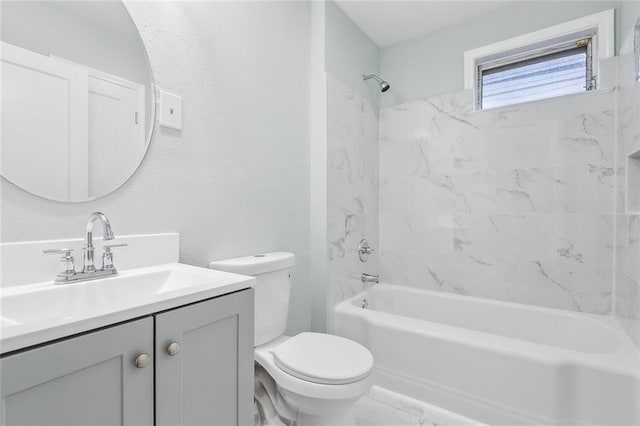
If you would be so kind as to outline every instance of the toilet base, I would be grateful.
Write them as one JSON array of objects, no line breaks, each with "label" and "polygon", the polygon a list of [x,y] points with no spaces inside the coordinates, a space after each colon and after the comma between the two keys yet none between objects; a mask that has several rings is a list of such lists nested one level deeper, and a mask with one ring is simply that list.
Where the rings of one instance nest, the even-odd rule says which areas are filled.
[{"label": "toilet base", "polygon": [[278,391],[288,406],[297,411],[297,422],[296,426],[355,426],[355,419],[352,408],[355,403],[362,397],[360,396],[353,398],[341,400],[321,400],[304,397],[290,392],[278,386]]},{"label": "toilet base", "polygon": [[355,419],[352,413],[352,406],[367,393],[374,383],[374,377],[373,373],[357,381],[344,384],[323,384],[300,379],[280,369],[274,362],[273,350],[290,337],[281,336],[266,344],[255,348],[254,356],[256,361],[255,372],[256,400],[264,406],[262,410],[267,415],[268,420],[262,419],[263,423],[269,426],[273,423],[279,426],[294,424],[298,426],[355,426]]},{"label": "toilet base", "polygon": [[260,365],[256,364],[255,369],[256,426],[355,426],[355,418],[352,412],[352,406],[361,396],[340,400],[323,400],[306,397],[291,392],[277,385],[274,380]]}]

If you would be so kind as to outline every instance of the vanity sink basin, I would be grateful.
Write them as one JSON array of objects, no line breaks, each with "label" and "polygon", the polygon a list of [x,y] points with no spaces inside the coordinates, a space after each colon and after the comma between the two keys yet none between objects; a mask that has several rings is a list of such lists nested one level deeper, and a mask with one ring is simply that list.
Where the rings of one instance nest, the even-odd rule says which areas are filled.
[{"label": "vanity sink basin", "polygon": [[176,263],[123,271],[117,276],[90,281],[67,284],[39,283],[3,288],[0,292],[0,348],[3,353],[135,318],[168,309],[252,287],[256,279],[251,277]]}]

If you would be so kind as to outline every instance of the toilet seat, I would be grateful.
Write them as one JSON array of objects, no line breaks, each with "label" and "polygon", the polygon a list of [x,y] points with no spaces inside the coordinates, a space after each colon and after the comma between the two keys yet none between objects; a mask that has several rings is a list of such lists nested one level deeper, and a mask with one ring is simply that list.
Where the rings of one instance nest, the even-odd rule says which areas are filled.
[{"label": "toilet seat", "polygon": [[264,368],[275,381],[277,386],[304,397],[328,400],[338,400],[343,399],[358,398],[366,393],[372,387],[374,380],[374,375],[370,373],[365,377],[361,379],[350,383],[342,384],[331,384],[317,383],[302,379],[286,372],[276,365],[273,352],[282,344],[291,339],[286,336],[282,336],[266,344],[255,348],[254,355],[255,361]]},{"label": "toilet seat", "polygon": [[283,371],[300,379],[315,383],[333,385],[353,383],[366,377],[370,374],[373,367],[373,357],[367,349],[358,343],[342,337],[328,334],[305,332],[292,337],[276,347],[273,351],[274,363]]}]

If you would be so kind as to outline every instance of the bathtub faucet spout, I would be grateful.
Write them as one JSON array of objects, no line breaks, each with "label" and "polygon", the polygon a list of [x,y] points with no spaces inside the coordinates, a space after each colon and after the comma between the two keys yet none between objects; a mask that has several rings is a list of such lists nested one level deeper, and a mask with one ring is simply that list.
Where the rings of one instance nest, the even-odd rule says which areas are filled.
[{"label": "bathtub faucet spout", "polygon": [[361,277],[361,281],[364,283],[375,283],[375,284],[379,283],[379,276],[377,275],[373,275],[365,273],[363,273]]}]

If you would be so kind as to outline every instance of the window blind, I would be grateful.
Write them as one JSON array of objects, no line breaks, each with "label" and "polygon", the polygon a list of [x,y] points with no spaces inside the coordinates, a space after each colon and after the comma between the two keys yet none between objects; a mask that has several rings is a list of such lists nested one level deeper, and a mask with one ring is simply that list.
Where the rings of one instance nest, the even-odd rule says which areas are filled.
[{"label": "window blind", "polygon": [[480,68],[480,105],[482,109],[493,108],[552,97],[581,92],[588,90],[591,78],[588,72],[588,46],[579,46],[557,52],[486,69]]}]

